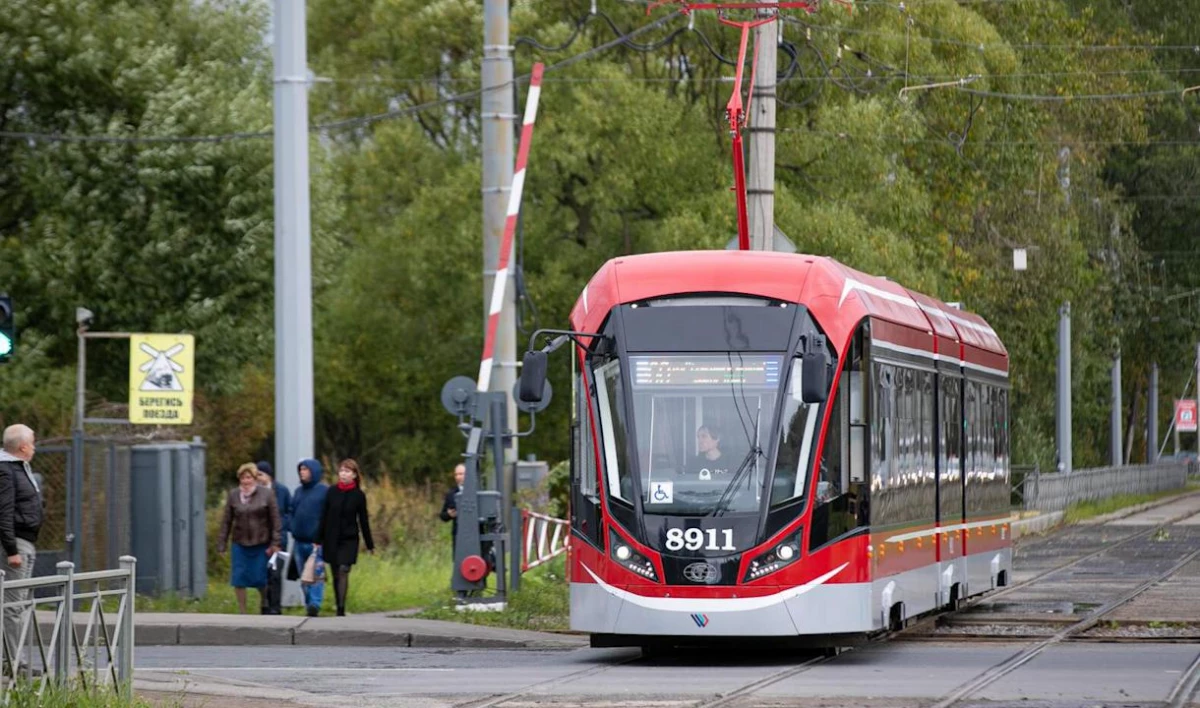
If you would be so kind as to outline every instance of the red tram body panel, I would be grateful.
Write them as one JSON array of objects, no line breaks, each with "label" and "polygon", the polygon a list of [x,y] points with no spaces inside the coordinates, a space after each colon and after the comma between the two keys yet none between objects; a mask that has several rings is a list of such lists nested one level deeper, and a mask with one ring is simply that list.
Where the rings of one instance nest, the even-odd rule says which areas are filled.
[{"label": "red tram body panel", "polygon": [[840,639],[871,634],[1009,582],[1012,558],[1009,529],[1008,358],[1002,342],[981,317],[824,257],[743,251],[692,251],[623,257],[607,262],[585,287],[570,315],[572,329],[585,333],[575,364],[569,567],[572,629],[589,632],[598,647],[738,637]]}]

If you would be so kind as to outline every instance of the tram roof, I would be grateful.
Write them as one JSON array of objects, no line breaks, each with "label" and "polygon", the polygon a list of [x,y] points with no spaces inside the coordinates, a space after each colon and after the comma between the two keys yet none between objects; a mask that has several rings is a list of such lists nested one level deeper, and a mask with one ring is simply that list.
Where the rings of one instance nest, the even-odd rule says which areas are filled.
[{"label": "tram roof", "polygon": [[865,315],[900,326],[913,334],[900,344],[932,352],[950,353],[947,347],[962,348],[953,355],[970,361],[982,356],[989,367],[1007,371],[1007,351],[994,331],[982,317],[921,293],[914,292],[888,279],[860,272],[829,257],[756,251],[698,250],[623,256],[609,260],[593,276],[578,299],[570,315],[574,328],[594,332],[616,305],[687,293],[732,293],[769,298],[807,305],[839,349]]}]

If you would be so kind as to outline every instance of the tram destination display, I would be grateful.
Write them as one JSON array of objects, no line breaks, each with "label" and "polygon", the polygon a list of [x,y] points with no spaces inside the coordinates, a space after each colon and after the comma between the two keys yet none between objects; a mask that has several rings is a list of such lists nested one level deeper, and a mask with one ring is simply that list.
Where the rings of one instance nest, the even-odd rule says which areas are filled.
[{"label": "tram destination display", "polygon": [[635,387],[689,387],[733,384],[747,386],[776,387],[779,383],[783,356],[743,355],[734,354],[725,356],[631,356],[633,368],[633,383]]}]

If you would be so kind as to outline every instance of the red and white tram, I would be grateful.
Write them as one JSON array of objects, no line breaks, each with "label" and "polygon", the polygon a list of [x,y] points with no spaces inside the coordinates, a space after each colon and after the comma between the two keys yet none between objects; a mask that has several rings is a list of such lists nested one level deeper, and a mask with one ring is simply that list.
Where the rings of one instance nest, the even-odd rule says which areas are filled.
[{"label": "red and white tram", "polygon": [[[1009,522],[1008,357],[1000,339],[982,318],[826,258],[751,251],[693,251],[621,257],[605,264],[585,287],[570,316],[576,355],[568,569],[572,629],[590,633],[593,646],[649,646],[745,637],[837,644],[900,625],[904,620],[1008,583],[1012,560]],[[521,390],[541,391],[545,352],[533,352]]]}]

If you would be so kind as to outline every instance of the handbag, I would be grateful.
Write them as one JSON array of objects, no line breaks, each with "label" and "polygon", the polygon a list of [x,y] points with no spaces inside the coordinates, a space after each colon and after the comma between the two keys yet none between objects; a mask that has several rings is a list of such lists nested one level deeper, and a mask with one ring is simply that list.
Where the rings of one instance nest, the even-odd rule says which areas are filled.
[{"label": "handbag", "polygon": [[316,574],[315,570],[316,562],[316,552],[312,552],[306,560],[300,579],[301,582],[307,584],[312,584],[316,582]]}]

